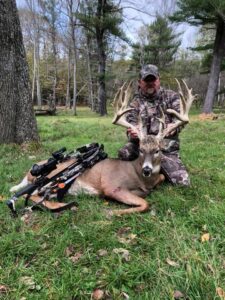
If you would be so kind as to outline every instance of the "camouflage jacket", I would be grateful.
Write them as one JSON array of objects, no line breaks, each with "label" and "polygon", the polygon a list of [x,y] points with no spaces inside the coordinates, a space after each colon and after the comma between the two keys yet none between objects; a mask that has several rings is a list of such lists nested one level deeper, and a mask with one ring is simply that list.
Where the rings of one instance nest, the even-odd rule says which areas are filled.
[{"label": "camouflage jacket", "polygon": [[[135,109],[127,114],[127,120],[133,124],[137,124],[138,116],[141,112],[145,111],[147,116],[148,116],[146,124],[147,124],[147,130],[148,134],[157,134],[159,129],[159,120],[156,118],[160,117],[160,105],[165,113],[165,124],[174,123],[176,119],[171,115],[166,113],[166,109],[170,108],[175,110],[179,112],[180,110],[180,98],[178,94],[171,90],[167,90],[161,87],[157,94],[152,97],[146,96],[142,94],[140,90],[136,93],[135,93],[134,97],[129,106]],[[181,129],[177,129],[174,135],[168,137],[164,139],[163,144],[163,152],[171,152],[179,150],[179,142],[178,135]],[[129,139],[134,142],[136,141],[130,137]]]}]

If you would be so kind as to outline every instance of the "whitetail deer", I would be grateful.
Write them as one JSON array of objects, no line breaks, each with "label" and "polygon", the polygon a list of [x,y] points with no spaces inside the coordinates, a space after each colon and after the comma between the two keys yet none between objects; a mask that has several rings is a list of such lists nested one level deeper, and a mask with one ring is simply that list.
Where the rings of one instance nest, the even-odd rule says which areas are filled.
[{"label": "whitetail deer", "polygon": [[[180,109],[180,114],[170,108],[166,111],[176,116],[178,119],[171,128],[165,128],[164,116],[163,111],[160,120],[159,131],[157,135],[147,135],[146,131],[146,127],[143,121],[144,117],[140,114],[138,127],[127,122],[125,114],[133,109],[128,107],[128,102],[131,95],[131,82],[126,89],[125,84],[117,93],[114,100],[115,115],[113,120],[113,124],[131,128],[136,132],[140,141],[139,152],[139,157],[133,161],[122,161],[118,159],[109,158],[99,162],[79,176],[72,185],[68,192],[73,195],[83,192],[92,195],[104,196],[133,207],[130,208],[115,210],[111,213],[118,215],[147,211],[149,208],[149,203],[144,199],[154,187],[164,180],[164,175],[160,174],[161,152],[161,143],[164,137],[175,129],[189,122],[188,113],[194,98],[191,91],[183,81],[185,88],[187,97],[185,98],[178,81],[181,102]],[[25,182],[30,182],[32,177],[27,177]],[[19,185],[11,189],[14,192]]]}]

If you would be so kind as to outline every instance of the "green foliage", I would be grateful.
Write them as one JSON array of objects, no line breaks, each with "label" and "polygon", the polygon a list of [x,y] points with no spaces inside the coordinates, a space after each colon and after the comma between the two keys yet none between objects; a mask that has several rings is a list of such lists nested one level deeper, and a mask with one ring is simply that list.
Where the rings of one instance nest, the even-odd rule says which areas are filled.
[{"label": "green foliage", "polygon": [[179,9],[170,17],[171,20],[177,22],[187,22],[192,25],[196,25],[198,26],[200,25],[216,23],[216,22],[219,16],[220,18],[220,12],[222,15],[225,11],[225,4],[223,0],[212,0],[214,1],[208,0],[178,0],[177,5]]},{"label": "green foliage", "polygon": [[177,84],[174,78],[181,80],[185,79],[192,88],[196,91],[196,86],[195,86],[193,81],[192,80],[197,77],[198,79],[199,75],[199,70],[201,62],[200,58],[193,53],[193,51],[187,50],[181,50],[180,49],[179,54],[173,64],[169,69],[170,70],[162,70],[160,73],[160,81],[162,86],[169,89],[176,90],[177,88]]},{"label": "green foliage", "polygon": [[[143,214],[138,214],[107,219],[104,210],[122,207],[119,203],[109,203],[99,198],[82,195],[75,200],[79,202],[79,211],[69,211],[56,215],[37,211],[25,217],[12,218],[4,202],[0,202],[1,238],[0,256],[1,296],[4,300],[18,299],[90,299],[94,288],[101,288],[113,299],[124,299],[125,292],[132,299],[149,299],[153,300],[174,299],[173,294],[175,290],[179,290],[190,299],[220,300],[215,289],[219,287],[225,291],[224,276],[224,256],[225,238],[223,229],[225,209],[224,200],[225,196],[224,187],[225,174],[224,169],[224,119],[201,122],[196,117],[197,112],[193,112],[190,125],[185,128],[181,134],[181,156],[190,173],[192,185],[188,189],[164,184],[152,192],[147,199],[151,205],[151,211]],[[1,200],[9,197],[9,188],[21,180],[25,173],[33,163],[49,157],[51,152],[65,145],[69,150],[93,141],[104,143],[106,152],[114,158],[117,154],[117,150],[127,141],[124,129],[111,125],[112,116],[99,118],[85,109],[78,108],[78,118],[64,113],[51,117],[38,117],[42,148],[25,150],[16,145],[3,145],[0,149],[0,170],[2,183],[0,187]],[[201,242],[201,236],[206,232],[210,234],[210,241]],[[128,258],[114,249],[122,249],[128,250]],[[25,276],[34,280],[33,288],[25,281]],[[17,203],[17,207],[22,207],[22,199]],[[106,250],[104,255],[99,254],[102,249]],[[3,295],[3,285],[6,291]]]},{"label": "green foliage", "polygon": [[[200,72],[203,73],[209,73],[212,61],[213,55],[213,50],[215,39],[216,29],[211,27],[209,29],[208,26],[204,25],[206,26],[202,26],[199,33],[199,37],[197,41],[197,46],[193,48],[190,48],[194,51],[198,51],[202,56],[201,67]],[[225,59],[223,59],[221,66],[221,71],[225,70]]]},{"label": "green foliage", "polygon": [[174,34],[172,27],[170,26],[167,18],[158,15],[155,21],[151,24],[146,26],[147,27],[142,27],[142,34],[145,41],[143,44],[137,43],[139,44],[134,45],[133,58],[137,65],[143,64],[150,63],[157,65],[160,69],[164,69],[172,63],[174,56],[178,49],[181,43],[178,39],[179,34]]},{"label": "green foliage", "polygon": [[97,0],[93,1],[82,1],[80,11],[76,13],[76,17],[80,20],[81,25],[88,30],[89,34],[95,35],[98,29],[106,38],[110,34],[118,37],[125,38],[125,35],[120,26],[123,20],[122,17],[122,10],[111,1],[105,2],[102,6],[101,11],[98,11],[98,1]]}]

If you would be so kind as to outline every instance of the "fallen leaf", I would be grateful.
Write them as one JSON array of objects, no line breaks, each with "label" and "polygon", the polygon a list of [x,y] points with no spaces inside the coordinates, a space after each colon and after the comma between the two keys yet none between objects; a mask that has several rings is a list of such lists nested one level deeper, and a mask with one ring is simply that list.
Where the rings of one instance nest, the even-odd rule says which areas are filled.
[{"label": "fallen leaf", "polygon": [[207,264],[207,268],[213,275],[215,272],[211,264]]},{"label": "fallen leaf", "polygon": [[216,291],[217,295],[222,299],[224,300],[225,298],[225,292],[222,288],[218,287],[217,286]]},{"label": "fallen leaf", "polygon": [[201,238],[201,242],[204,242],[209,241],[210,237],[209,233],[206,233],[202,235]]},{"label": "fallen leaf", "polygon": [[120,228],[117,232],[117,235],[120,236],[121,236],[130,232],[131,231],[131,227],[124,227]]},{"label": "fallen leaf", "polygon": [[184,294],[181,292],[177,290],[175,291],[174,292],[174,296],[173,294],[174,299],[178,300],[179,299],[185,298]]},{"label": "fallen leaf", "polygon": [[139,293],[143,291],[146,287],[144,283],[142,283],[140,284],[135,287],[135,291]]},{"label": "fallen leaf", "polygon": [[127,299],[131,299],[130,298],[128,294],[124,292],[122,292],[121,295],[123,298],[129,300]]},{"label": "fallen leaf", "polygon": [[29,156],[27,157],[31,160],[36,159],[36,156]]},{"label": "fallen leaf", "polygon": [[68,257],[72,255],[74,253],[75,249],[73,245],[68,246],[65,250],[65,255]]},{"label": "fallen leaf", "polygon": [[167,215],[173,218],[175,217],[175,213],[170,209],[167,210]]},{"label": "fallen leaf", "polygon": [[72,206],[70,209],[70,211],[76,211],[74,212],[78,211],[78,207],[76,206]]},{"label": "fallen leaf", "polygon": [[92,294],[91,297],[91,299],[98,300],[99,300],[103,299],[104,295],[104,291],[100,289],[95,289]]},{"label": "fallen leaf", "polygon": [[122,296],[126,299],[130,299],[129,295],[127,293],[123,292],[122,291],[121,296]]},{"label": "fallen leaf", "polygon": [[85,266],[82,270],[82,273],[86,274],[90,273],[90,270],[86,267]]},{"label": "fallen leaf", "polygon": [[222,263],[222,268],[225,269],[225,260],[223,260]]},{"label": "fallen leaf", "polygon": [[171,260],[168,258],[167,257],[166,261],[168,265],[175,267],[179,267],[179,263],[175,262],[176,261]]},{"label": "fallen leaf", "polygon": [[33,218],[33,216],[32,211],[30,211],[26,213],[20,218],[22,222],[23,221],[26,225],[30,224]]},{"label": "fallen leaf", "polygon": [[2,201],[6,198],[4,196],[0,195],[0,201]]},{"label": "fallen leaf", "polygon": [[36,286],[35,282],[33,278],[34,277],[24,276],[20,278],[20,282],[25,285],[30,289],[28,290],[34,290]]},{"label": "fallen leaf", "polygon": [[100,220],[102,221],[97,221],[91,222],[91,224],[103,226],[107,226],[112,224],[112,221],[106,221]]},{"label": "fallen leaf", "polygon": [[45,241],[41,246],[41,249],[44,250],[46,249],[48,245],[47,244]]},{"label": "fallen leaf", "polygon": [[4,285],[0,285],[0,294],[2,294],[7,293],[9,289],[8,288],[8,287]]},{"label": "fallen leaf", "polygon": [[59,265],[59,261],[57,259],[52,265],[55,267],[57,267]]},{"label": "fallen leaf", "polygon": [[121,254],[121,256],[126,262],[130,261],[130,254],[128,250],[121,248],[116,248],[112,250],[114,251],[113,252],[117,254]]},{"label": "fallen leaf", "polygon": [[79,253],[75,253],[75,255],[69,257],[70,260],[74,263],[75,263],[80,260],[81,256],[82,258],[82,253],[78,252]]},{"label": "fallen leaf", "polygon": [[207,225],[205,225],[207,224],[203,225],[202,229],[203,227],[203,231],[207,231]]},{"label": "fallen leaf", "polygon": [[187,274],[190,276],[192,275],[192,269],[190,264],[187,264],[186,267]]},{"label": "fallen leaf", "polygon": [[136,234],[129,234],[129,235],[122,237],[118,237],[118,241],[121,243],[126,244],[134,243],[137,236]]},{"label": "fallen leaf", "polygon": [[150,214],[152,217],[156,217],[157,214],[156,209],[151,209]]},{"label": "fallen leaf", "polygon": [[107,255],[108,253],[108,251],[104,249],[101,249],[97,251],[98,256],[102,257]]}]

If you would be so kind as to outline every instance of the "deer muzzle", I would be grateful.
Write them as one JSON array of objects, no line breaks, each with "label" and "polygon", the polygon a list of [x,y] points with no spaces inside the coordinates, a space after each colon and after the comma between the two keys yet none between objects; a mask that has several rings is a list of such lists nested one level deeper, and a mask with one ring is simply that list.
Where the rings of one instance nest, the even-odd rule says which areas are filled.
[{"label": "deer muzzle", "polygon": [[142,175],[145,177],[150,177],[152,174],[152,168],[148,167],[150,166],[146,166],[142,168]]}]

